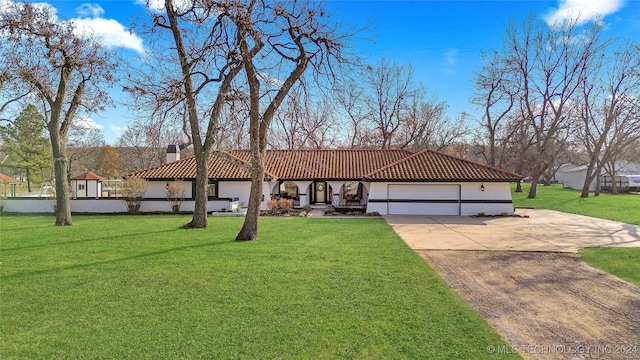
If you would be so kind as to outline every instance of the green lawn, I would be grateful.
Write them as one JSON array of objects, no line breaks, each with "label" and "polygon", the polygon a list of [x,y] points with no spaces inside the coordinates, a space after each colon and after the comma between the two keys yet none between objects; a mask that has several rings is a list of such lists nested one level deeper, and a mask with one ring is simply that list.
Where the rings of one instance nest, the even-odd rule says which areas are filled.
[{"label": "green lawn", "polygon": [[5,216],[0,217],[0,307],[1,359],[88,358],[128,358],[132,359],[191,358],[221,359],[328,358],[422,358],[445,359],[494,358],[486,350],[488,346],[507,346],[500,336],[475,312],[417,255],[405,245],[382,219],[337,219],[263,218],[259,241],[240,243],[232,241],[241,224],[240,218],[212,218],[207,230],[184,230],[177,228],[189,220],[187,216],[74,216],[74,227],[54,227],[52,216]]},{"label": "green lawn", "polygon": [[586,263],[616,276],[620,278],[640,286],[640,248],[588,248],[580,251],[580,254]]},{"label": "green lawn", "polygon": [[[563,189],[561,184],[549,186],[538,186],[536,199],[526,199],[531,184],[523,184],[523,193],[514,193],[515,185],[512,185],[513,202],[515,207],[533,207],[537,209],[549,209],[601,218],[633,224],[640,225],[640,195],[634,194],[602,194],[598,197],[580,198],[580,191],[569,189]],[[580,251],[581,256],[588,264],[633,283],[640,285],[640,248],[588,248]]]},{"label": "green lawn", "polygon": [[514,193],[515,184],[512,185],[513,202],[515,207],[532,207],[538,209],[548,209],[596,217],[633,224],[640,225],[640,195],[634,194],[619,194],[615,195],[603,194],[597,197],[591,196],[587,198],[580,198],[580,191],[569,189],[563,189],[561,184],[557,184],[550,186],[545,186],[539,185],[537,189],[537,197],[533,199],[528,199],[527,196],[531,185],[526,183],[523,186],[523,193]]}]

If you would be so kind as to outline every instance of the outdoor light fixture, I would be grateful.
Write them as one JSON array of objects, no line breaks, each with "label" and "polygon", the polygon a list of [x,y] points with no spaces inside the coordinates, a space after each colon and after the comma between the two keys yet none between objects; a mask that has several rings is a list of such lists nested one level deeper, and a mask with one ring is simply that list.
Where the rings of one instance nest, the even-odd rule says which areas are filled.
[{"label": "outdoor light fixture", "polygon": [[483,182],[480,187],[480,190],[483,192],[485,189]]}]

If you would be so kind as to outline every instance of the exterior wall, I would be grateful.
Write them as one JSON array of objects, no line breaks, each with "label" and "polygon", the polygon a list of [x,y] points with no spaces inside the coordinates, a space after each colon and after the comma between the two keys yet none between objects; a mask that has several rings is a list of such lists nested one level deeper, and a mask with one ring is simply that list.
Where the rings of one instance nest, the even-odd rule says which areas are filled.
[{"label": "exterior wall", "polygon": [[[248,205],[249,201],[251,185],[251,181],[220,181],[218,184],[218,197],[223,198],[238,198],[238,204],[243,204]],[[266,202],[271,196],[271,190],[276,182],[271,181],[269,182],[263,182],[263,195],[264,197],[260,207],[263,211],[267,209]]]},{"label": "exterior wall", "polygon": [[[166,192],[165,194],[167,184],[173,181],[147,181],[147,187],[144,194],[144,197],[150,199],[166,199]],[[182,181],[185,194],[185,198],[188,199],[193,197],[192,185],[192,181]]]},{"label": "exterior wall", "polygon": [[[71,199],[71,209],[72,213],[127,213],[126,203],[120,199]],[[3,199],[4,212],[27,213],[53,213],[53,201],[46,198],[15,198],[11,199]],[[171,213],[171,208],[169,202],[165,200],[146,200],[141,203],[140,212],[150,212]],[[224,208],[232,211],[236,211],[238,207],[238,201],[232,200],[209,200],[207,208],[208,212],[219,211]],[[195,204],[195,200],[187,200],[182,203],[180,210],[182,212],[193,212]]]},{"label": "exterior wall", "polygon": [[238,202],[248,204],[249,200],[251,183],[250,181],[220,181],[218,184],[218,198],[238,198]]},{"label": "exterior wall", "polygon": [[[498,215],[505,213],[512,215],[514,212],[509,183],[454,182],[438,183],[423,183],[395,182],[391,183],[385,182],[375,182],[370,183],[369,200],[387,200],[388,184],[403,185],[416,185],[420,184],[425,185],[456,185],[460,186],[460,215],[467,216],[476,215],[481,212],[487,215]],[[367,212],[377,212],[383,215],[387,215],[389,206],[387,202],[373,202],[369,201],[367,205]],[[415,207],[418,212],[419,203],[407,203],[407,207]],[[484,191],[481,191],[481,185],[484,185]],[[419,198],[418,193],[415,198]]]},{"label": "exterior wall", "polygon": [[[465,216],[476,215],[482,212],[488,215],[498,215],[505,213],[513,216],[514,210],[510,188],[510,184],[506,182],[496,183],[483,183],[469,182],[467,183],[461,183],[461,215]],[[484,184],[484,192],[479,188]]]},{"label": "exterior wall", "polygon": [[[71,187],[73,197],[78,198],[99,198],[102,191],[102,183],[97,180],[72,180]],[[84,185],[85,189],[80,189],[80,185]]]},{"label": "exterior wall", "polygon": [[[582,190],[586,176],[586,170],[584,171],[572,171],[564,173],[563,182],[563,187],[578,190]],[[596,187],[596,183],[595,179],[591,183],[589,187],[589,191],[595,191]]]}]

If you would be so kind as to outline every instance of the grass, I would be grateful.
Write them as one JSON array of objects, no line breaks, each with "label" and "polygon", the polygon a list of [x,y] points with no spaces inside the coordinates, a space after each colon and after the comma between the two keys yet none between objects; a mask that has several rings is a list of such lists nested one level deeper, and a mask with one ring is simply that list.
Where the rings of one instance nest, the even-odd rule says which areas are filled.
[{"label": "grass", "polygon": [[640,286],[640,248],[587,248],[581,250],[580,254],[587,264],[602,270],[634,284]]},{"label": "grass", "polygon": [[532,207],[538,209],[548,209],[618,221],[626,223],[640,225],[640,195],[636,194],[619,194],[615,195],[607,194],[602,194],[596,198],[592,195],[587,198],[580,198],[580,191],[569,189],[563,189],[561,184],[556,184],[549,186],[538,185],[536,198],[532,199],[527,198],[528,192],[530,188],[530,184],[525,183],[523,186],[523,193],[514,193],[515,184],[512,185],[513,202],[515,207]]},{"label": "grass", "polygon": [[261,220],[260,241],[241,243],[232,241],[241,224],[240,218],[211,218],[209,228],[204,230],[183,230],[177,228],[188,221],[188,216],[74,216],[74,227],[54,227],[52,216],[0,216],[0,292],[1,358],[115,358],[146,359],[169,358],[237,358],[260,359],[285,358],[343,359],[392,358],[477,359],[494,357],[486,352],[487,346],[508,346],[498,334],[380,219],[331,219],[265,218]]},{"label": "grass", "polygon": [[[613,195],[604,193],[597,197],[591,196],[587,198],[580,198],[580,191],[569,189],[563,189],[561,184],[549,186],[538,186],[536,199],[526,199],[531,184],[523,184],[523,193],[514,193],[515,185],[512,185],[513,204],[517,207],[533,207],[537,209],[548,209],[617,221],[632,224],[640,225],[640,195],[634,194],[621,194]],[[640,286],[640,248],[587,248],[580,251],[582,258],[590,265],[623,279]]]}]

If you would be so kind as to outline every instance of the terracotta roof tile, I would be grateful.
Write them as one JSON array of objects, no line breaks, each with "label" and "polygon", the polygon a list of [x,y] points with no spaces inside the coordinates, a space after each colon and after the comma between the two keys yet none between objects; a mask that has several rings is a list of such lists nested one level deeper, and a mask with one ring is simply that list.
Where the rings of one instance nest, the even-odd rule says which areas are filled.
[{"label": "terracotta roof tile", "polygon": [[[506,171],[428,150],[416,153],[403,150],[267,150],[265,160],[265,176],[284,180],[357,180],[365,178],[372,181],[437,181],[452,180],[473,181],[477,180],[510,181],[519,180],[521,176]],[[209,160],[209,178],[232,180],[250,179],[250,150],[235,150],[233,151],[213,151]],[[148,179],[194,179],[196,175],[195,159],[191,157],[132,173],[125,177],[138,177]]]},{"label": "terracotta roof tile", "polygon": [[104,178],[94,173],[89,171],[77,176],[74,177],[70,180],[104,180]]},{"label": "terracotta roof tile", "polygon": [[[250,179],[251,175],[251,168],[250,164],[232,155],[222,151],[212,151],[208,164],[208,174],[209,178],[231,180]],[[196,179],[196,164],[195,157],[191,156],[174,162],[162,164],[151,168],[134,172],[126,175],[125,178],[132,177],[137,177],[147,179],[160,179],[164,180],[171,179]],[[265,175],[275,177],[267,172]]]},{"label": "terracotta roof tile", "polygon": [[1,182],[10,183],[18,183],[21,181],[17,179],[4,174],[0,173],[0,180]]},{"label": "terracotta roof tile", "polygon": [[[412,154],[411,152],[403,150],[354,150],[332,149],[330,150],[267,150],[265,160],[265,169],[280,179],[287,180],[307,180],[318,179],[329,180],[360,179],[366,174],[389,164],[400,160]],[[250,158],[250,151],[246,150],[229,151],[229,153],[248,162]]]},{"label": "terracotta roof tile", "polygon": [[523,176],[486,165],[455,157],[431,150],[424,150],[367,174],[364,178],[374,181],[517,181]]}]

